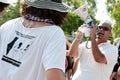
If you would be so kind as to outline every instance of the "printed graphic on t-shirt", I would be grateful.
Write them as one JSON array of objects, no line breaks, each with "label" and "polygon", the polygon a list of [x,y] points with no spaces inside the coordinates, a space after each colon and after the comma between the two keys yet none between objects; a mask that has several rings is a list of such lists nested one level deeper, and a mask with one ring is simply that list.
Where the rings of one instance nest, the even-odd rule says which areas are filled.
[{"label": "printed graphic on t-shirt", "polygon": [[6,53],[3,55],[2,60],[11,64],[18,67],[23,63],[20,62],[21,60],[24,56],[26,52],[32,44],[35,38],[34,36],[23,34],[17,31],[16,30],[16,35],[12,41],[7,44],[7,46]]}]

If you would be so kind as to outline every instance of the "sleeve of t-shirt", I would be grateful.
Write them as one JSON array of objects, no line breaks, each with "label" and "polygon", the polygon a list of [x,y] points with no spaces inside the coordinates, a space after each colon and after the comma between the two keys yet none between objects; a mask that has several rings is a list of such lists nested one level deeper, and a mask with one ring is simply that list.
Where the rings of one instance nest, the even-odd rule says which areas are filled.
[{"label": "sleeve of t-shirt", "polygon": [[[1,26],[0,28],[0,43],[1,45]],[[0,46],[0,47],[1,47],[2,46]]]},{"label": "sleeve of t-shirt", "polygon": [[1,49],[1,45],[2,37],[3,27],[1,25],[0,28],[0,47]]},{"label": "sleeve of t-shirt", "polygon": [[[8,28],[6,26],[9,24],[6,24],[7,22],[6,23],[1,25],[0,28],[0,45],[2,40],[3,32],[5,32],[3,33],[8,32],[3,28]],[[1,45],[0,46],[1,48]]]},{"label": "sleeve of t-shirt", "polygon": [[101,52],[105,55],[107,61],[107,65],[108,64],[114,63],[114,65],[117,61],[118,54],[118,50],[117,47],[113,46],[111,47],[113,48],[108,48],[105,52]]},{"label": "sleeve of t-shirt", "polygon": [[50,69],[55,68],[62,70],[64,73],[65,71],[65,64],[66,50],[66,43],[64,34],[62,30],[58,30],[50,40],[47,47],[44,55],[43,56],[43,65],[45,69],[46,70]]}]

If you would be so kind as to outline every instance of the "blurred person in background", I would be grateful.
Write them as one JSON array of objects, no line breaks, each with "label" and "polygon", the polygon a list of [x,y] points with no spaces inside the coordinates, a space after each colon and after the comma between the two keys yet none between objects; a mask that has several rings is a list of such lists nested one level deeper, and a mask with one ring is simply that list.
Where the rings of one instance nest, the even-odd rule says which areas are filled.
[{"label": "blurred person in background", "polygon": [[110,77],[110,80],[120,80],[120,38],[115,38],[113,44],[114,45],[118,48],[118,56],[117,61],[113,69],[112,73]]},{"label": "blurred person in background", "polygon": [[71,45],[71,42],[70,41],[66,39],[66,71],[65,69],[66,80],[71,80],[71,78],[73,74],[73,68],[74,62],[74,58],[69,56],[69,49]]}]

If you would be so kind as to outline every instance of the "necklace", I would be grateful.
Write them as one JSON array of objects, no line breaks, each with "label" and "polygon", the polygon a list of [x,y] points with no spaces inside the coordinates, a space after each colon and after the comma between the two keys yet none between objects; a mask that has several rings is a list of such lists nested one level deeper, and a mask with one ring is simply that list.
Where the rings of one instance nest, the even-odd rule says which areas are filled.
[{"label": "necklace", "polygon": [[26,19],[33,21],[40,22],[44,22],[52,24],[56,24],[51,20],[53,19],[48,19],[42,18],[35,16],[34,16],[30,14],[27,14],[23,17]]}]

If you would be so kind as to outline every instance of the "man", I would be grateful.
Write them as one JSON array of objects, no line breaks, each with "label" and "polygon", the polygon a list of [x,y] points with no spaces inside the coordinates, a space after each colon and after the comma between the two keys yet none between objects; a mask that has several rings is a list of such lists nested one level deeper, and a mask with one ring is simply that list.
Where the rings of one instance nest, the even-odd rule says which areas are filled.
[{"label": "man", "polygon": [[71,56],[75,57],[80,56],[79,61],[78,67],[76,72],[75,73],[73,77],[73,80],[109,80],[109,77],[112,71],[112,70],[117,58],[117,48],[111,44],[110,43],[108,40],[109,38],[112,34],[111,32],[112,28],[110,24],[105,22],[103,23],[99,26],[98,27],[97,29],[100,31],[96,32],[97,31],[94,25],[93,24],[90,32],[90,35],[91,41],[81,43],[80,45],[79,43],[81,39],[82,41],[83,34],[82,32],[78,32],[75,39],[72,44],[71,48],[70,49],[70,56]]},{"label": "man", "polygon": [[120,80],[120,67],[119,69],[120,65],[120,38],[115,38],[113,44],[113,45],[117,46],[118,50],[118,56],[116,64],[114,66],[112,73],[110,77],[110,80]]},{"label": "man", "polygon": [[3,10],[8,6],[9,6],[10,3],[6,0],[0,0],[0,14],[1,16],[3,14]]},{"label": "man", "polygon": [[68,15],[68,12],[72,9],[67,6],[63,4],[61,0],[21,0],[21,8],[25,8],[24,9],[20,9],[22,17],[17,18],[9,21],[3,24],[0,28],[0,80],[65,80],[65,73],[64,75],[65,70],[65,66],[66,48],[66,40],[64,34],[64,33],[60,27],[63,23]]}]

